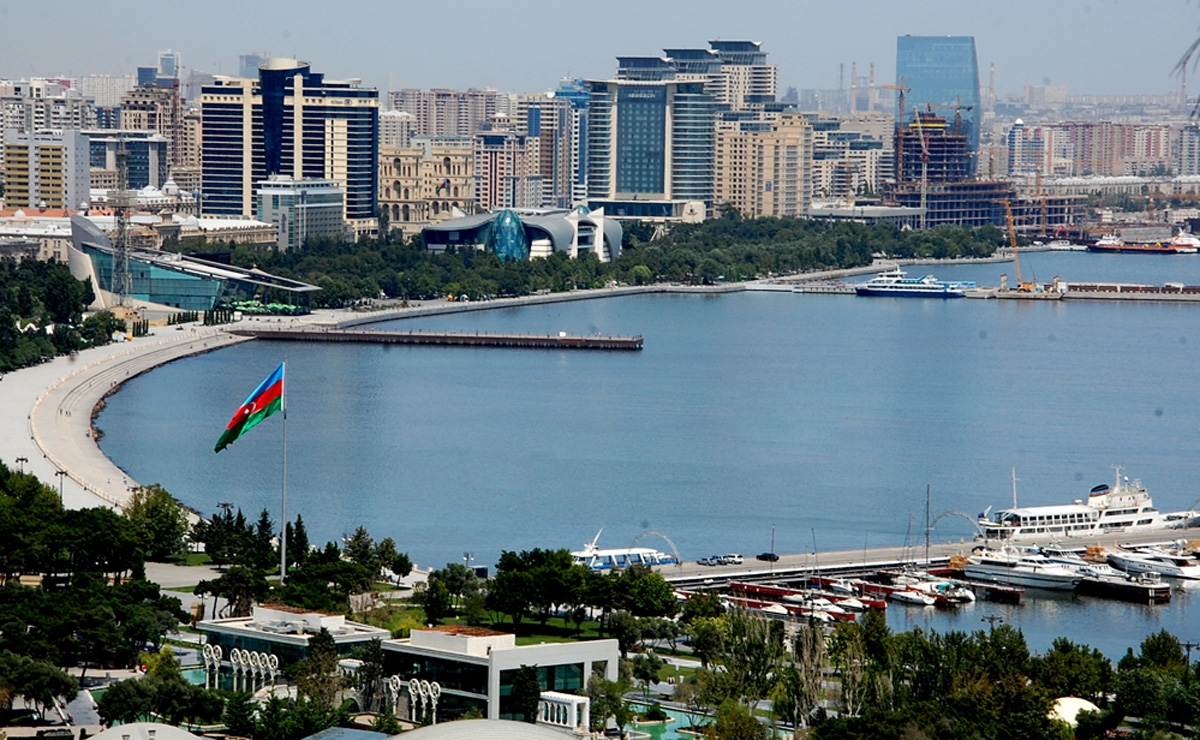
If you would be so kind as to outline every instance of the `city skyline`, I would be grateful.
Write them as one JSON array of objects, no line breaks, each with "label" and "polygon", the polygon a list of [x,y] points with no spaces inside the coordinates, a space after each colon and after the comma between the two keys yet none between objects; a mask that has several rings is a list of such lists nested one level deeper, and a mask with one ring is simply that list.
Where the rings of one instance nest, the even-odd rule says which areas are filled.
[{"label": "city skyline", "polygon": [[[1164,3],[1073,0],[1050,4],[1024,0],[1000,4],[934,2],[896,7],[882,0],[864,0],[849,7],[767,0],[738,13],[709,0],[638,5],[630,0],[614,0],[591,10],[586,20],[544,0],[518,0],[481,6],[456,0],[434,6],[367,3],[343,24],[330,24],[328,14],[303,12],[304,3],[265,2],[248,6],[217,0],[183,20],[173,6],[137,2],[124,14],[95,14],[80,2],[61,3],[54,16],[87,18],[87,24],[55,24],[56,43],[46,44],[45,34],[18,34],[0,49],[0,78],[128,73],[157,59],[158,50],[180,51],[184,69],[236,76],[239,55],[253,52],[303,59],[328,70],[330,78],[355,77],[378,89],[491,87],[514,93],[552,90],[560,77],[607,77],[615,56],[657,54],[664,48],[700,48],[713,39],[759,40],[779,70],[780,89],[836,89],[842,63],[847,89],[853,61],[864,78],[874,61],[877,85],[894,83],[896,37],[904,35],[963,35],[976,37],[981,84],[987,85],[989,65],[995,63],[998,94],[1018,94],[1025,85],[1065,85],[1072,94],[1160,94],[1181,88],[1175,64],[1200,31],[1200,6],[1184,0]],[[10,28],[42,26],[46,10],[8,3],[0,6],[0,21]],[[386,29],[375,36],[363,36],[363,29]],[[365,21],[384,19],[382,27]]]}]

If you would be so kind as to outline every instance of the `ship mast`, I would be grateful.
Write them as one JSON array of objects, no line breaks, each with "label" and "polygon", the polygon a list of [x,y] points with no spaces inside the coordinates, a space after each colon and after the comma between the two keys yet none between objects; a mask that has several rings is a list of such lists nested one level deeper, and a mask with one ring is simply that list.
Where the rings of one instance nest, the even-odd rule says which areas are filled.
[{"label": "ship mast", "polygon": [[1012,469],[1012,486],[1013,504],[1013,508],[1016,509],[1017,507],[1017,486],[1016,486],[1018,479],[1015,474],[1015,465]]}]

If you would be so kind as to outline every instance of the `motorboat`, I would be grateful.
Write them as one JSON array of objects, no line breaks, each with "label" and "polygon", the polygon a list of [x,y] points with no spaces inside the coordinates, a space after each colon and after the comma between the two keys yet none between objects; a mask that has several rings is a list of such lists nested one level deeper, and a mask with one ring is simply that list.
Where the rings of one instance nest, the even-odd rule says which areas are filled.
[{"label": "motorboat", "polygon": [[934,297],[939,298],[963,298],[966,290],[975,288],[975,282],[954,282],[940,281],[930,274],[919,278],[911,278],[902,270],[896,268],[877,274],[879,275],[855,287],[858,296]]}]

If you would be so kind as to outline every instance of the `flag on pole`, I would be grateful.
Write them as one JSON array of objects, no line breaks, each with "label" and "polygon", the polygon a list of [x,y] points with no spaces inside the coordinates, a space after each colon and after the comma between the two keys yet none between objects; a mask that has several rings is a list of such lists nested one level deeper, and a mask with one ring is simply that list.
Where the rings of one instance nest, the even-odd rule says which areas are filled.
[{"label": "flag on pole", "polygon": [[257,388],[234,414],[227,427],[221,435],[214,448],[215,452],[219,452],[268,417],[281,409],[284,389],[284,364],[282,364],[266,379]]}]

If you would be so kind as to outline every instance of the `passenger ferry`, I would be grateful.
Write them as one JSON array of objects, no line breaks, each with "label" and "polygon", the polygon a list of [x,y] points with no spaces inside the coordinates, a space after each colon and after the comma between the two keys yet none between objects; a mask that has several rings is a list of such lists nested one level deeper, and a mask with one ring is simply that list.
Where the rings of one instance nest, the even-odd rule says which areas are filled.
[{"label": "passenger ferry", "polygon": [[1072,504],[1004,509],[987,516],[988,512],[982,513],[977,523],[984,539],[1013,540],[1046,539],[1060,537],[1093,537],[1120,532],[1134,532],[1182,528],[1200,524],[1200,514],[1194,511],[1163,513],[1156,510],[1147,491],[1137,479],[1130,483],[1128,477],[1122,477],[1117,466],[1115,487],[1104,484],[1092,488],[1086,501],[1077,500]]},{"label": "passenger ferry", "polygon": [[574,563],[596,571],[625,568],[634,565],[652,566],[665,565],[676,565],[680,563],[676,557],[651,548],[637,547],[610,549],[599,548],[597,543],[603,528],[592,541],[585,544],[583,550],[571,552]]},{"label": "passenger ferry", "polygon": [[974,282],[952,282],[940,281],[930,274],[919,278],[909,278],[904,271],[896,268],[878,274],[876,277],[856,286],[856,294],[862,296],[887,296],[953,298],[963,297],[966,290],[976,287]]}]

